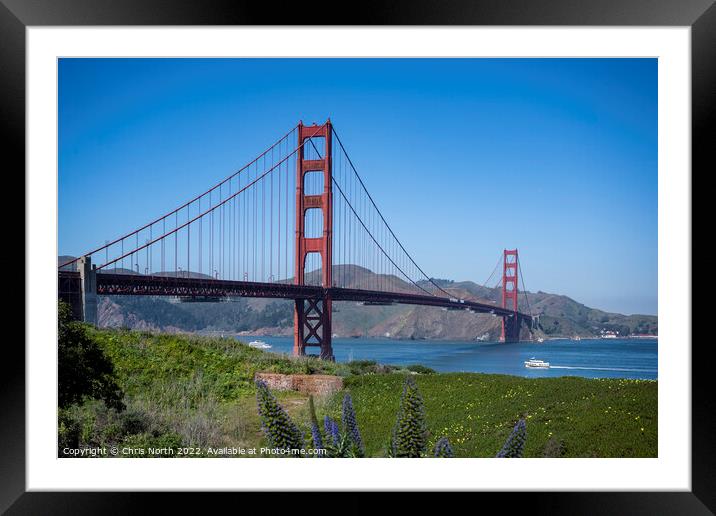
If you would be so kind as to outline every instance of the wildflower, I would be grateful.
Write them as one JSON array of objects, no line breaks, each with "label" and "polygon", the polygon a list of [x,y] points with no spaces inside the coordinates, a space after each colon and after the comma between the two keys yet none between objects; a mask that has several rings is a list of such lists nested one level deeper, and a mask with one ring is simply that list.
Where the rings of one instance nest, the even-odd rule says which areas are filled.
[{"label": "wildflower", "polygon": [[323,448],[322,436],[318,427],[317,423],[311,423],[311,432],[314,448],[319,449]]},{"label": "wildflower", "polygon": [[519,458],[523,456],[524,446],[526,439],[526,424],[525,419],[520,419],[516,424],[508,438],[500,451],[497,455],[498,458]]},{"label": "wildflower", "polygon": [[391,445],[393,457],[419,457],[425,453],[427,445],[427,431],[425,419],[423,400],[412,377],[406,377],[396,424],[393,430]]},{"label": "wildflower", "polygon": [[327,416],[324,416],[324,427],[326,435],[331,438],[334,446],[338,445],[340,441],[340,432],[337,423]]},{"label": "wildflower", "polygon": [[309,397],[309,411],[311,422],[311,431],[312,439],[314,447],[318,449],[323,448],[323,442],[319,427],[318,422],[316,415],[314,402],[312,394]]},{"label": "wildflower", "polygon": [[346,393],[343,399],[342,410],[342,417],[343,429],[346,434],[354,444],[359,455],[364,455],[364,448],[358,427],[350,393]]},{"label": "wildflower", "polygon": [[270,445],[277,448],[288,449],[301,449],[303,445],[303,437],[301,432],[285,411],[278,403],[274,396],[270,392],[265,382],[261,381],[256,381],[258,413],[261,419],[261,426],[265,434]]},{"label": "wildflower", "polygon": [[434,453],[434,457],[445,458],[450,458],[454,457],[454,453],[452,448],[447,438],[448,437],[441,437],[437,442],[435,446]]}]

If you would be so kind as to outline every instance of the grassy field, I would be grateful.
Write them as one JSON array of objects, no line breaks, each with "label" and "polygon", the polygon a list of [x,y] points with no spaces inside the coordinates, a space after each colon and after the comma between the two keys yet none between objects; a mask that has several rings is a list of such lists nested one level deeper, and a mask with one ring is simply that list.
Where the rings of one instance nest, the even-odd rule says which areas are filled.
[{"label": "grassy field", "polygon": [[[572,457],[649,457],[657,454],[657,383],[622,379],[594,380],[574,377],[531,379],[511,376],[464,373],[417,375],[416,381],[424,400],[431,447],[440,436],[448,436],[457,457],[492,457],[500,448],[518,418],[526,416],[528,436],[525,451],[525,457],[561,456]],[[389,374],[347,378],[346,387],[352,394],[357,415],[369,455],[380,455],[383,451],[398,409],[403,375]],[[337,415],[339,408],[335,400],[331,400],[328,409]]]},{"label": "grassy field", "polygon": [[[60,411],[60,446],[67,443],[96,446],[104,445],[221,447],[226,446],[258,447],[265,444],[256,409],[253,376],[258,371],[311,374],[336,374],[344,377],[346,388],[351,392],[368,456],[384,456],[397,411],[406,369],[382,367],[369,363],[335,364],[308,358],[299,359],[260,351],[227,339],[90,329],[90,334],[113,362],[127,409],[119,413],[94,400]],[[441,435],[449,437],[457,457],[493,457],[519,417],[527,417],[526,457],[654,457],[657,453],[657,382],[622,380],[590,380],[572,377],[540,379],[466,373],[414,375],[425,402],[431,446]],[[276,393],[278,399],[308,436],[307,397],[296,392]],[[315,400],[319,419],[328,414],[339,420],[342,394]]]}]

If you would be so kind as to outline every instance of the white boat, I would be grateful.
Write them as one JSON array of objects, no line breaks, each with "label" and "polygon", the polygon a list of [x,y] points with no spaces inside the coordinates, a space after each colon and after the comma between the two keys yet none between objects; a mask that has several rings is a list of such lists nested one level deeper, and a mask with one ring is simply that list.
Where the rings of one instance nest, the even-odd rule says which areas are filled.
[{"label": "white boat", "polygon": [[255,340],[248,343],[248,346],[255,348],[262,349],[270,349],[272,346],[260,340]]},{"label": "white boat", "polygon": [[524,362],[526,368],[549,368],[550,366],[549,362],[544,362],[543,360],[535,359],[534,357]]}]

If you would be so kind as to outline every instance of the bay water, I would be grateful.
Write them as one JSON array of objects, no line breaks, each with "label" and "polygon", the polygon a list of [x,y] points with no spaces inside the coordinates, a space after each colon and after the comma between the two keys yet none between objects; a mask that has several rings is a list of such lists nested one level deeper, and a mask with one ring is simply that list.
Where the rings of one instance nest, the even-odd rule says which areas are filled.
[{"label": "bay water", "polygon": [[[465,341],[432,341],[362,338],[333,338],[334,355],[337,361],[346,362],[353,360],[374,360],[379,363],[402,366],[420,364],[441,372],[472,372],[505,374],[531,377],[579,376],[590,378],[608,378],[657,379],[657,361],[658,339],[615,339],[549,340],[542,343],[533,342],[505,343]],[[293,337],[259,337],[271,346],[270,352],[292,354]],[[543,360],[550,363],[550,369],[525,368],[524,362],[532,358]],[[241,337],[241,341],[248,342],[255,339],[250,337]],[[317,354],[318,348],[309,348],[309,352]]]}]

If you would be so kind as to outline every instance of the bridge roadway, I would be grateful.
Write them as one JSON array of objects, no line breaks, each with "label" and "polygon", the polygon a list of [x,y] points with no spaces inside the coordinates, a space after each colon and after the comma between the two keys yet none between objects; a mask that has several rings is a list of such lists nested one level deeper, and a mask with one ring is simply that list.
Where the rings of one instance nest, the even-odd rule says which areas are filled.
[{"label": "bridge roadway", "polygon": [[[309,299],[322,298],[328,295],[334,301],[345,301],[404,304],[430,306],[462,310],[471,310],[478,313],[488,313],[503,317],[512,317],[516,313],[509,309],[474,301],[426,295],[343,288],[325,288],[320,286],[298,285],[289,283],[234,281],[204,278],[192,278],[162,275],[120,274],[99,272],[96,276],[96,294],[101,295],[123,295],[172,296],[193,298],[244,297],[293,299]],[[60,271],[59,274],[69,280],[79,280],[79,272]],[[528,322],[532,319],[529,315],[517,312],[521,319]]]}]

